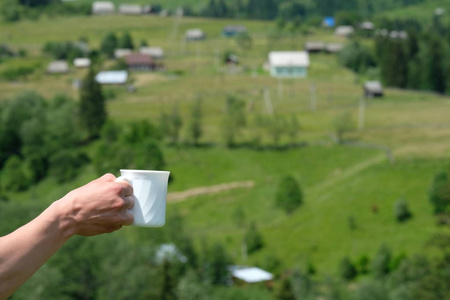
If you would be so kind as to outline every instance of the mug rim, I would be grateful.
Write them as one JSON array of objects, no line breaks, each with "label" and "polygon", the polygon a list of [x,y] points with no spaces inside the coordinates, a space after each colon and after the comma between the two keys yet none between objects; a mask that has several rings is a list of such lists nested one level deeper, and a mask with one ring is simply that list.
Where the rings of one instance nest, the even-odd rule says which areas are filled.
[{"label": "mug rim", "polygon": [[120,169],[120,172],[124,171],[126,172],[143,173],[148,173],[146,174],[154,173],[170,174],[170,171],[153,170],[143,170],[127,169]]}]

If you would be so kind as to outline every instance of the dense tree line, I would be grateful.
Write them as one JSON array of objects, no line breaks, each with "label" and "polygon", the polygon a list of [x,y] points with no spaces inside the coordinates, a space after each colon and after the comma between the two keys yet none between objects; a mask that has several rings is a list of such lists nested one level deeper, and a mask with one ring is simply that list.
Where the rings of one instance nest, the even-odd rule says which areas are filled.
[{"label": "dense tree line", "polygon": [[277,18],[287,20],[291,20],[297,18],[304,20],[307,16],[334,16],[339,12],[347,12],[354,13],[366,17],[373,15],[375,13],[419,3],[424,2],[424,0],[384,0],[380,1],[360,0],[347,0],[343,1],[337,0],[319,0],[315,1],[301,0],[257,0],[239,1],[209,0],[205,8],[201,11],[201,15],[220,18],[231,17],[244,17],[256,19],[267,19],[271,20]]}]

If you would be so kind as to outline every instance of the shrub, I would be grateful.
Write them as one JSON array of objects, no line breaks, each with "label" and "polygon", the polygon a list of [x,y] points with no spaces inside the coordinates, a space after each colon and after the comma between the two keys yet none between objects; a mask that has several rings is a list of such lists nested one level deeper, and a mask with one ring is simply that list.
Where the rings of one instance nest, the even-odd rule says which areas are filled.
[{"label": "shrub", "polygon": [[275,205],[284,210],[288,214],[292,213],[295,209],[303,203],[303,195],[298,183],[293,176],[289,175],[283,178],[280,182],[278,188],[275,199]]},{"label": "shrub", "polygon": [[398,199],[400,200],[397,200],[394,206],[394,213],[395,217],[398,222],[404,222],[411,218],[412,216],[412,214],[409,209],[408,205],[406,201],[402,199]]}]

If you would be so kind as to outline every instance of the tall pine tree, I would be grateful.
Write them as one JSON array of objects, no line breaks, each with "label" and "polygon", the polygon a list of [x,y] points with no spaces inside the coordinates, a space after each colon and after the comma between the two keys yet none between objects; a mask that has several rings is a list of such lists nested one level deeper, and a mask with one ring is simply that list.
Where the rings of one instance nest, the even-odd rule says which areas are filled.
[{"label": "tall pine tree", "polygon": [[90,68],[89,72],[82,84],[80,95],[80,117],[82,126],[86,129],[89,139],[95,138],[99,136],[101,129],[107,118],[107,114],[105,106],[105,101],[100,84],[96,82],[95,77],[95,72],[93,68]]}]

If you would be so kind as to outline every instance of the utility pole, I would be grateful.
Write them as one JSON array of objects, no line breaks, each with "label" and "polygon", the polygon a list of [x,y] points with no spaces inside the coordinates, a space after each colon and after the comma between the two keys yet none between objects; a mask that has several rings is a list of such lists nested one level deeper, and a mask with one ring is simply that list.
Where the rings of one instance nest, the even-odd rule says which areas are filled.
[{"label": "utility pole", "polygon": [[310,110],[312,111],[316,111],[316,101],[317,103],[316,96],[316,85],[313,81],[310,86],[310,97],[311,95],[310,104]]},{"label": "utility pole", "polygon": [[365,116],[365,97],[361,97],[359,103],[358,123],[358,128],[361,132],[362,131],[364,130]]}]

